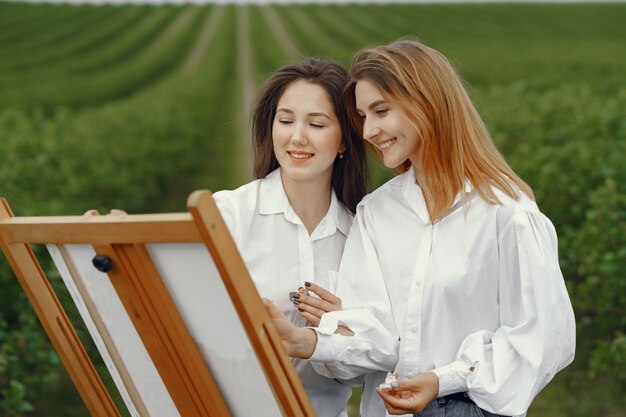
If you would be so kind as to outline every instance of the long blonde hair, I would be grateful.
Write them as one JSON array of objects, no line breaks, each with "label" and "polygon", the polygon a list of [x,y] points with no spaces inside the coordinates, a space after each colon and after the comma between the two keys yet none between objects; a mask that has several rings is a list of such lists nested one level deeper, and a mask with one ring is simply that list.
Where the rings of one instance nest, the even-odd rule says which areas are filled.
[{"label": "long blonde hair", "polygon": [[[519,190],[534,198],[532,190],[509,166],[495,145],[486,127],[470,99],[459,76],[445,57],[437,51],[413,40],[400,40],[387,45],[367,48],[357,53],[353,60],[351,70],[353,81],[350,88],[353,92],[357,80],[367,80],[375,85],[391,105],[397,105],[417,131],[420,144],[416,160],[420,165],[422,191],[428,203],[432,223],[443,217],[468,179],[481,198],[492,204],[501,204],[492,187],[494,186],[513,199],[517,200]],[[406,171],[412,164],[407,160],[399,170]],[[353,119],[358,119],[354,105],[350,105]]]}]

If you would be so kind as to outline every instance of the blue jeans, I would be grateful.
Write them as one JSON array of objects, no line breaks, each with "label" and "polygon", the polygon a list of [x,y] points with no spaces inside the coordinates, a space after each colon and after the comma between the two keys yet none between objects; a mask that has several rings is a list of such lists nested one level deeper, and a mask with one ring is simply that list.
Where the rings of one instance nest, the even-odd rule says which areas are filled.
[{"label": "blue jeans", "polygon": [[414,417],[504,417],[486,411],[480,408],[465,395],[467,394],[459,393],[450,396],[442,397],[436,399],[432,402],[423,410],[420,413],[414,414]]}]

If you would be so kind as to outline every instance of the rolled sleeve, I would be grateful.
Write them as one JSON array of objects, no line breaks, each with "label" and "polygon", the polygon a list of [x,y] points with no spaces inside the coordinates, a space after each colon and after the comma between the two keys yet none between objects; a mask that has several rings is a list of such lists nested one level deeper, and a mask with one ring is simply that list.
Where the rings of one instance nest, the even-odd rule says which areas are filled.
[{"label": "rolled sleeve", "polygon": [[[398,360],[398,341],[369,311],[362,309],[354,309],[327,313],[323,315],[319,326],[313,330],[317,331],[318,339],[316,348],[310,359],[315,369],[323,375],[343,379],[351,379],[360,375],[376,371],[383,371],[388,372],[393,370]],[[352,337],[334,333],[338,326],[345,326],[355,333]]]}]

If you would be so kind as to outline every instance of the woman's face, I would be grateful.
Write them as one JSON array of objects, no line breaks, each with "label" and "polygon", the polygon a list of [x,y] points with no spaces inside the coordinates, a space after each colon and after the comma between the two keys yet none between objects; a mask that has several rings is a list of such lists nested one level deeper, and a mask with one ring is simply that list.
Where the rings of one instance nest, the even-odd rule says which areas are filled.
[{"label": "woman's face", "polygon": [[282,168],[283,181],[287,179],[295,181],[324,181],[330,184],[334,162],[338,154],[343,151],[341,128],[330,95],[321,87],[303,80],[299,80],[289,84],[279,99],[272,129],[273,149],[278,162]]},{"label": "woman's face", "polygon": [[357,110],[363,121],[363,138],[381,151],[384,165],[389,168],[396,168],[408,159],[412,161],[415,159],[419,146],[418,132],[409,121],[401,110],[387,103],[379,89],[368,80],[360,80],[356,83],[355,94]]}]

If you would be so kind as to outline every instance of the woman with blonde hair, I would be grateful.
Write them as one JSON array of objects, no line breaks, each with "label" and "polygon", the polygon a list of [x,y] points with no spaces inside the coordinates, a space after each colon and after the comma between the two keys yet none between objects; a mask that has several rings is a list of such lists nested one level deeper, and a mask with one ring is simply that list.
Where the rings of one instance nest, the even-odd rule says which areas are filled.
[{"label": "woman with blonde hair", "polygon": [[[380,416],[383,404],[389,414],[413,414],[417,416],[459,416],[524,415],[535,396],[555,374],[573,360],[575,343],[574,315],[558,262],[557,239],[553,225],[537,208],[531,188],[515,174],[498,151],[456,72],[442,54],[414,40],[400,40],[387,45],[364,49],[352,61],[351,112],[362,127],[362,136],[386,166],[403,172],[363,199],[359,207],[344,251],[336,293],[342,300],[343,310],[325,313],[319,302],[302,296],[299,307],[322,318],[317,329],[296,329],[288,324],[271,304],[267,304],[290,355],[311,359],[319,373],[346,379],[367,372],[361,409],[363,416]],[[399,380],[374,391],[381,374],[372,371],[394,371]]]}]

